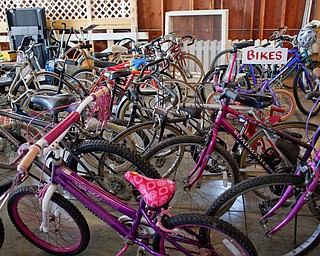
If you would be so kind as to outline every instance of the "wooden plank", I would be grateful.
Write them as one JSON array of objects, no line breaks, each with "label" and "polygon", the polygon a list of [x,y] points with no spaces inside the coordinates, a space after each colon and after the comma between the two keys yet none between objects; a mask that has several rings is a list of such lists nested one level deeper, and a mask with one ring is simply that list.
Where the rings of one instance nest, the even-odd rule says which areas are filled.
[{"label": "wooden plank", "polygon": [[287,0],[283,0],[282,3],[281,14],[282,12],[281,19],[281,23],[280,27],[282,27],[286,25],[285,22],[285,18],[287,14],[286,13]]},{"label": "wooden plank", "polygon": [[255,5],[255,1],[252,1],[251,9],[251,13],[250,28],[250,38],[253,38],[253,34],[254,22],[255,10],[254,12]]},{"label": "wooden plank", "polygon": [[259,26],[259,37],[260,39],[263,38],[264,25],[265,13],[265,6],[266,2],[265,1],[267,0],[261,0],[260,11]]}]

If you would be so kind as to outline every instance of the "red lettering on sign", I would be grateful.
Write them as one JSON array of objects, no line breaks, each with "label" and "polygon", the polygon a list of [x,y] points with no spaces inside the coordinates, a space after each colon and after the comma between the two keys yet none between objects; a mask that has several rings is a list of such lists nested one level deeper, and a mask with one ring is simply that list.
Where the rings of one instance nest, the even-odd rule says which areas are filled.
[{"label": "red lettering on sign", "polygon": [[261,61],[263,59],[268,60],[267,52],[262,52],[261,51],[260,56]]},{"label": "red lettering on sign", "polygon": [[249,50],[247,53],[247,59],[249,60],[253,60],[255,56],[254,55],[254,50]]},{"label": "red lettering on sign", "polygon": [[269,52],[269,60],[274,60],[275,58],[275,52]]},{"label": "red lettering on sign", "polygon": [[279,51],[277,52],[276,53],[276,60],[281,60],[282,58],[282,53],[283,52]]}]

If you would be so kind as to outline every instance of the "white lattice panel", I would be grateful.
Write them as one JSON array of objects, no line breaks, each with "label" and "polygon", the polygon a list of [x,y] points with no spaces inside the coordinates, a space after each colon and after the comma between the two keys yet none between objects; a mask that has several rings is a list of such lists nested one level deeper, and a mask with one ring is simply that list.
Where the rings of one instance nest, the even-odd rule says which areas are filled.
[{"label": "white lattice panel", "polygon": [[94,0],[96,1],[91,1],[91,5],[92,17],[95,18],[130,18],[130,1],[128,0]]},{"label": "white lattice panel", "polygon": [[2,28],[6,21],[6,10],[14,8],[25,8],[44,7],[46,11],[46,16],[47,20],[90,20],[94,19],[96,20],[100,19],[113,18],[130,19],[132,16],[130,12],[131,8],[130,9],[132,0],[76,0],[78,1],[70,0],[0,0],[0,23],[2,23]]}]

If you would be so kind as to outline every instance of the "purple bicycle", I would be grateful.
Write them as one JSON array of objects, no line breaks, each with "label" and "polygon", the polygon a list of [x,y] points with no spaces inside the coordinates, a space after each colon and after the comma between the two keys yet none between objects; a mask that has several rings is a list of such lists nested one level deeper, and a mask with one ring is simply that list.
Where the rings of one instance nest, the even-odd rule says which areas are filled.
[{"label": "purple bicycle", "polygon": [[[305,255],[319,246],[320,242],[320,193],[319,184],[320,162],[319,140],[320,132],[320,125],[312,139],[310,144],[315,153],[312,161],[306,159],[298,164],[294,174],[286,174],[280,173],[257,177],[250,179],[238,184],[221,194],[207,211],[207,215],[218,217],[231,223],[247,235],[257,249],[259,255]],[[315,106],[319,103],[320,95],[319,91],[308,94],[308,98],[317,99]]]},{"label": "purple bicycle", "polygon": [[[25,180],[28,176],[28,169],[38,155],[51,159],[52,174],[50,182],[43,186],[31,186],[23,187],[15,191],[8,200],[8,212],[11,219],[17,229],[28,241],[47,252],[58,255],[73,255],[78,254],[85,250],[90,240],[89,228],[86,220],[77,208],[59,193],[59,191],[67,191],[93,213],[101,219],[123,237],[124,245],[117,255],[123,255],[130,245],[135,244],[139,246],[138,255],[148,254],[157,255],[257,255],[255,249],[247,238],[226,222],[208,216],[196,214],[184,214],[171,216],[168,205],[175,192],[175,183],[167,179],[154,179],[143,176],[135,172],[129,171],[124,175],[140,195],[137,209],[132,208],[125,202],[95,185],[63,165],[60,152],[59,143],[68,131],[71,125],[79,119],[81,111],[92,101],[110,91],[102,89],[83,100],[75,112],[71,113],[51,131],[30,147],[28,152],[19,164],[16,178],[20,181]],[[97,159],[98,163],[108,156],[107,154],[100,154]],[[123,215],[119,219],[114,212]],[[105,206],[113,211],[108,211]]]}]

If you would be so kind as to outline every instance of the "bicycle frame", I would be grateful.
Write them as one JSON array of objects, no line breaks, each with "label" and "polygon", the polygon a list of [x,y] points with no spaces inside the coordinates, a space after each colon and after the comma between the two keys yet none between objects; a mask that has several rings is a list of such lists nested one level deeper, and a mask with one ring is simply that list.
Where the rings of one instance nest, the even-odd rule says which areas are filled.
[{"label": "bicycle frame", "polygon": [[[193,169],[189,174],[186,179],[187,183],[184,188],[190,189],[194,184],[201,176],[205,169],[210,155],[213,151],[218,138],[219,128],[222,127],[224,128],[226,132],[238,142],[268,173],[273,173],[276,171],[267,164],[265,160],[249,145],[244,137],[238,132],[236,128],[229,123],[227,119],[227,115],[230,114],[240,119],[245,121],[246,123],[254,125],[264,130],[268,138],[270,138],[270,142],[275,148],[275,146],[270,137],[270,134],[278,136],[306,149],[301,161],[306,161],[310,155],[313,149],[311,145],[307,143],[303,142],[299,139],[292,136],[280,130],[274,129],[259,121],[254,118],[244,114],[230,107],[229,106],[229,99],[226,99],[221,102],[221,107],[218,113],[210,132],[209,140],[205,147],[201,153],[198,161]],[[320,136],[320,130],[319,128],[314,136],[317,138]],[[287,159],[279,150],[278,152],[282,157],[283,159]],[[195,174],[195,176],[190,182],[190,180]]]},{"label": "bicycle frame", "polygon": [[[307,186],[305,190],[293,207],[287,217],[280,222],[276,227],[271,230],[267,231],[265,235],[269,237],[273,235],[292,220],[307,201],[306,198],[316,189],[319,184],[319,179],[320,167],[319,163],[320,159],[320,152],[319,150],[313,162],[309,165],[313,172],[309,174],[311,178],[311,182],[309,181]],[[266,213],[261,219],[260,222],[262,222],[267,218],[275,214],[276,211],[285,203],[287,199],[291,196],[294,189],[292,186],[288,186],[283,194],[277,203],[273,206],[271,210]],[[307,166],[303,167],[301,166],[297,170],[297,175],[300,176],[307,170],[301,170],[307,168]],[[316,133],[315,138],[319,138],[320,132],[320,128],[318,128]]]},{"label": "bicycle frame", "polygon": [[[58,184],[75,197],[92,212],[96,214],[101,219],[110,226],[122,236],[127,239],[129,239],[134,243],[141,246],[154,255],[165,255],[155,252],[141,241],[147,239],[151,239],[153,235],[139,235],[138,232],[139,225],[142,220],[147,222],[152,229],[163,237],[180,251],[187,255],[189,255],[187,251],[180,245],[170,238],[168,234],[157,226],[157,216],[162,213],[159,209],[154,215],[154,211],[151,215],[146,208],[146,203],[142,200],[140,201],[138,210],[135,210],[119,199],[98,187],[64,166],[54,166],[52,172],[51,183],[46,191],[45,195],[42,202],[43,221],[40,228],[44,231],[48,228],[49,221],[46,213],[49,209],[49,202],[51,197],[58,189],[57,184]],[[114,216],[105,209],[98,203],[99,201],[122,213],[133,220],[132,228],[129,228],[122,223]],[[86,193],[91,194],[90,198]],[[99,200],[94,200],[92,197],[95,198]]]}]

